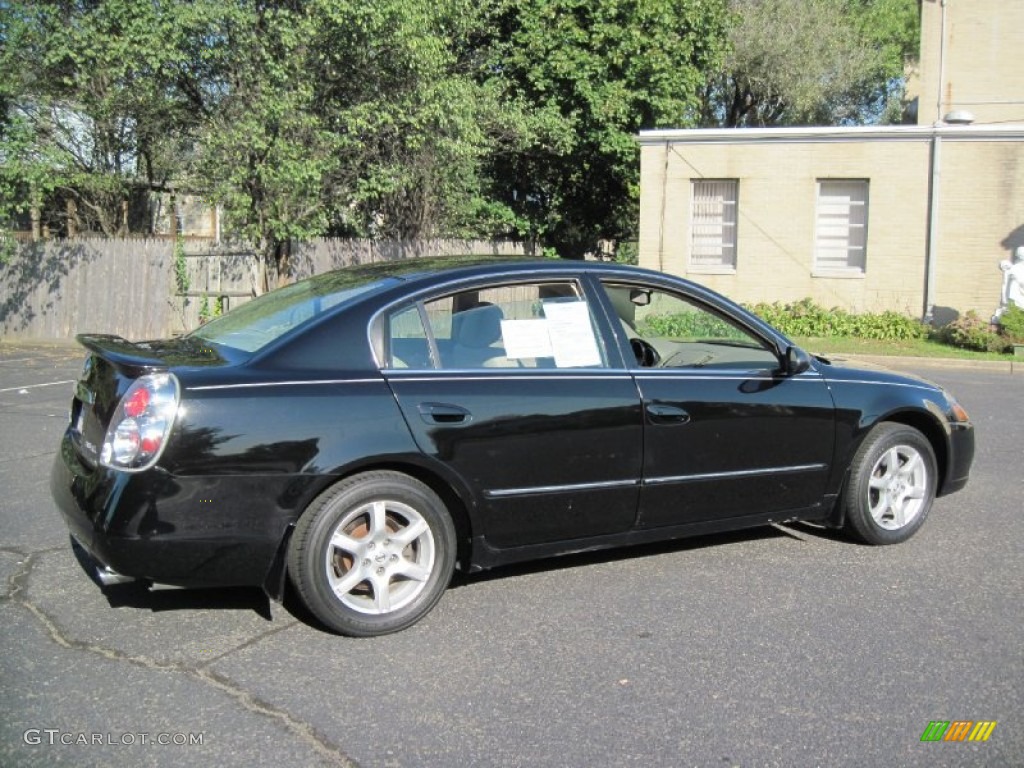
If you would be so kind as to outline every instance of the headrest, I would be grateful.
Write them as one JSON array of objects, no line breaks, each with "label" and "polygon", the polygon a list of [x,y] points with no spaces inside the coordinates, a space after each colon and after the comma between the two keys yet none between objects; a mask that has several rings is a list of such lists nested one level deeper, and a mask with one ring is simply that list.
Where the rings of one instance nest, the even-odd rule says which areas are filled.
[{"label": "headrest", "polygon": [[504,316],[500,307],[488,304],[482,304],[475,307],[458,312],[453,317],[453,339],[457,344],[468,347],[481,348],[487,347],[501,338],[501,322]]}]

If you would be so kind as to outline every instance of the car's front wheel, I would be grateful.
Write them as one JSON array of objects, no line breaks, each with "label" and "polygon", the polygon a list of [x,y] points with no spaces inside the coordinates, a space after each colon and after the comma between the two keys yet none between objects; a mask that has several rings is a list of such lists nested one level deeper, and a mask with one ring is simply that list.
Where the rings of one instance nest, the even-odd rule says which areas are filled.
[{"label": "car's front wheel", "polygon": [[848,489],[844,496],[847,530],[856,537],[868,544],[895,544],[909,539],[923,524],[934,500],[937,482],[937,464],[932,446],[920,431],[902,424],[886,422],[874,427],[859,449],[852,463]]},{"label": "car's front wheel", "polygon": [[425,484],[407,475],[390,471],[373,471],[350,477],[319,495],[299,520],[289,546],[288,571],[300,597],[317,618],[333,630],[352,636],[375,636],[404,629],[422,618],[437,603],[447,586],[454,568],[456,541],[454,526],[442,500]]}]

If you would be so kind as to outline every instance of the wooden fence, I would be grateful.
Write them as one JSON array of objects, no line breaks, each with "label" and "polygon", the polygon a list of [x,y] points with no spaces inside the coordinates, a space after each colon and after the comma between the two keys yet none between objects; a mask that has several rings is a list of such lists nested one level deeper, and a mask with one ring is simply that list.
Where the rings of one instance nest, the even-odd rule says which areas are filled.
[{"label": "wooden fence", "polygon": [[[77,332],[113,333],[129,339],[160,338],[196,328],[204,314],[213,314],[219,302],[225,311],[257,295],[263,280],[258,257],[249,249],[207,245],[196,241],[186,241],[182,265],[177,264],[172,239],[88,239],[21,244],[10,262],[0,266],[0,331],[4,339],[29,340],[69,339]],[[292,256],[292,276],[297,279],[348,265],[426,256],[485,254],[512,256],[525,253],[521,244],[501,242],[445,240],[414,242],[381,242],[365,240],[318,239],[295,244]]]}]

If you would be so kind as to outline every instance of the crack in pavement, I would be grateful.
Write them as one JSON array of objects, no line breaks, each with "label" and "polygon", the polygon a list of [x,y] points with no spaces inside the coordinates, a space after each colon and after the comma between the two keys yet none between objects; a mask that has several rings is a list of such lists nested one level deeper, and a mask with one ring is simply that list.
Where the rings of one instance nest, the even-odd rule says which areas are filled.
[{"label": "crack in pavement", "polygon": [[25,594],[28,580],[40,552],[25,553],[3,546],[0,550],[25,557],[18,571],[8,579],[8,590],[2,599],[22,606],[33,615],[42,626],[52,642],[64,649],[89,653],[111,661],[127,663],[149,670],[178,672],[210,686],[232,698],[246,711],[273,719],[312,748],[328,762],[340,768],[359,768],[358,764],[311,725],[240,687],[229,678],[204,667],[229,654],[252,645],[260,639],[294,626],[297,621],[282,627],[269,630],[225,653],[200,665],[191,665],[180,662],[163,662],[76,639],[68,635],[53,618],[29,600]]},{"label": "crack in pavement", "polygon": [[7,458],[0,459],[0,464],[2,464],[29,459],[52,456],[53,452],[51,451],[48,451],[35,454],[28,454]]}]

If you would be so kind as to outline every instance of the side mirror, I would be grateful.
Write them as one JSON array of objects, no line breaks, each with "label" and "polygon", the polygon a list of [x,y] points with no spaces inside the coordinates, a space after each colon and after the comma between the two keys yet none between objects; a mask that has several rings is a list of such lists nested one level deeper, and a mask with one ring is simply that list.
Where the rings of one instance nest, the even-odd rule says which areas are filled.
[{"label": "side mirror", "polygon": [[629,298],[632,303],[637,306],[646,306],[650,304],[652,291],[643,289],[631,289]]},{"label": "side mirror", "polygon": [[793,376],[797,375],[807,370],[811,367],[811,359],[809,354],[800,348],[792,345],[786,348],[784,359],[784,370],[786,375]]}]

